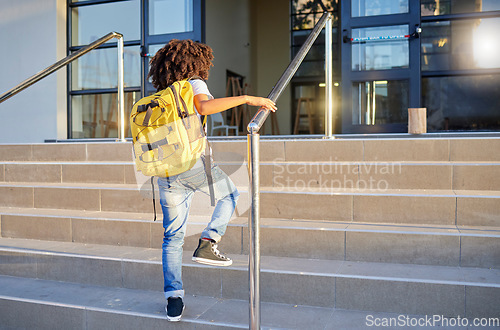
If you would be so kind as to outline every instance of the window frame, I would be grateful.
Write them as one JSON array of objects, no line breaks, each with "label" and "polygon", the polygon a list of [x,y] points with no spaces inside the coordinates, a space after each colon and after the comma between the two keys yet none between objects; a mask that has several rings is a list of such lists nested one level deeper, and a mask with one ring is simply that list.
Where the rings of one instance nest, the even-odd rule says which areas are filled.
[{"label": "window frame", "polygon": [[[148,56],[147,51],[150,44],[165,44],[172,39],[192,39],[197,41],[204,42],[205,36],[205,0],[193,0],[193,31],[188,32],[154,35],[149,35],[149,0],[140,0],[140,29],[139,33],[140,39],[124,41],[124,47],[133,46],[140,46],[141,65],[140,69],[141,73],[140,86],[131,86],[123,88],[125,93],[132,92],[140,92],[141,97],[153,91],[152,86],[146,79],[150,57]],[[95,89],[73,90],[72,81],[72,63],[70,63],[67,70],[67,139],[73,139],[73,132],[72,97],[75,96],[116,93],[118,88],[105,88]],[[67,56],[87,45],[72,46],[72,24],[73,23],[72,12],[73,8],[97,5],[123,2],[132,0],[89,0],[81,1],[67,0],[67,19],[66,30]],[[112,48],[117,49],[117,43],[111,42],[102,45],[95,49],[107,49]]]},{"label": "window frame", "polygon": [[341,2],[341,17],[343,18],[341,27],[343,40],[341,47],[342,61],[341,71],[342,79],[342,133],[400,133],[406,131],[406,123],[364,124],[353,124],[352,102],[353,84],[381,80],[408,80],[409,92],[408,107],[419,107],[421,99],[420,56],[420,38],[408,38],[409,48],[409,68],[386,69],[382,70],[352,71],[352,43],[350,39],[354,29],[390,26],[407,25],[411,36],[420,24],[420,1],[408,0],[408,13],[388,14],[384,15],[351,17],[351,3],[347,1]]}]

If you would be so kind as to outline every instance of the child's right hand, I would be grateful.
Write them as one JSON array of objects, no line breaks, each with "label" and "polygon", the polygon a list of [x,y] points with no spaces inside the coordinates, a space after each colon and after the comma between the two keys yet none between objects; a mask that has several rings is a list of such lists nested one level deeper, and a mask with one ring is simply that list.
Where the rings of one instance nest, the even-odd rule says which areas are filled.
[{"label": "child's right hand", "polygon": [[275,112],[277,109],[275,102],[267,98],[251,96],[246,96],[247,100],[246,104],[253,106],[257,106]]}]

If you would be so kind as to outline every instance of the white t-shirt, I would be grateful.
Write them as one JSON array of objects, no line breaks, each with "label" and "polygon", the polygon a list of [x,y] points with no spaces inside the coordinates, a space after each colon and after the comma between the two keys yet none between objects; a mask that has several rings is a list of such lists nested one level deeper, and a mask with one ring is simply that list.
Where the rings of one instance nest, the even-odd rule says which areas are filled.
[{"label": "white t-shirt", "polygon": [[[189,80],[189,83],[192,85],[194,97],[195,96],[199,94],[203,94],[207,95],[209,99],[214,99],[209,90],[207,85],[204,80],[199,79],[195,79],[193,80]],[[203,162],[200,158],[193,167],[193,169],[201,168],[205,167]],[[195,109],[198,114],[198,117],[202,117],[201,116],[195,106]],[[205,127],[205,136],[207,133],[207,127]],[[210,154],[212,153],[211,148],[209,145],[210,150]]]},{"label": "white t-shirt", "polygon": [[[209,90],[207,85],[204,81],[199,79],[194,79],[196,80],[189,80],[189,82],[192,86],[194,95],[195,96],[199,94],[203,94],[207,95],[209,99],[214,99]],[[200,115],[198,109],[195,108],[199,116]]]}]

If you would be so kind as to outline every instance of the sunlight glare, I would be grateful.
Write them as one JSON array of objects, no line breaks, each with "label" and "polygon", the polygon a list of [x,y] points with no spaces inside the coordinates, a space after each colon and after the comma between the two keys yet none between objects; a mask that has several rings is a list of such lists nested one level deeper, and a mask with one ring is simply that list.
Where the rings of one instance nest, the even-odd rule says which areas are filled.
[{"label": "sunlight glare", "polygon": [[482,68],[496,68],[500,67],[500,37],[498,33],[500,26],[500,19],[483,19],[479,24],[473,33],[473,52],[477,67]]}]

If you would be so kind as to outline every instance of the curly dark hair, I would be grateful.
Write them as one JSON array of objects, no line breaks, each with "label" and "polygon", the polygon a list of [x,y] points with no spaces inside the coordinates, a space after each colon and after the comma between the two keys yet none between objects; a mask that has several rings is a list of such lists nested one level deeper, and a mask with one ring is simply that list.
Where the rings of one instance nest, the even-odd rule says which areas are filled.
[{"label": "curly dark hair", "polygon": [[148,74],[148,78],[152,78],[152,85],[159,91],[165,89],[170,85],[176,81],[196,77],[206,80],[208,77],[213,58],[213,50],[207,45],[189,40],[183,40],[173,39],[156,53],[150,62],[150,70]]}]

